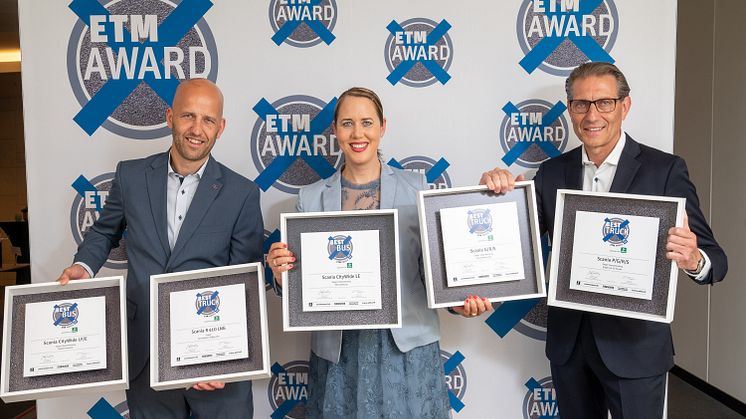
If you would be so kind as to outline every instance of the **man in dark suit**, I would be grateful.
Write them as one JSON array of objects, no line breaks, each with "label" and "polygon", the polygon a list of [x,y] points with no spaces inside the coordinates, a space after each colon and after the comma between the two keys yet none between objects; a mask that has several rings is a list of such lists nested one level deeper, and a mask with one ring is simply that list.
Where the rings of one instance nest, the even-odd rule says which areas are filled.
[{"label": "man in dark suit", "polygon": [[191,412],[196,418],[244,418],[253,416],[251,382],[228,383],[212,382],[195,384],[191,389],[155,392],[149,387],[149,283],[151,275],[260,261],[262,256],[263,228],[258,189],[254,183],[217,162],[209,153],[224,130],[223,97],[218,87],[208,80],[197,79],[181,82],[175,94],[172,107],[167,110],[166,121],[172,132],[173,141],[169,151],[141,159],[119,162],[111,190],[99,219],[87,233],[74,258],[75,263],[63,271],[58,281],[63,284],[72,279],[85,279],[93,276],[105,262],[111,248],[117,246],[126,228],[128,258],[127,301],[130,389],[126,392],[131,418],[187,418]]},{"label": "man in dark suit", "polygon": [[[582,146],[544,162],[539,168],[535,178],[539,219],[541,232],[553,233],[557,188],[604,192],[613,192],[678,197],[686,197],[686,214],[683,227],[670,229],[667,242],[667,257],[699,284],[712,284],[723,279],[727,270],[727,257],[717,243],[700,209],[695,189],[689,178],[685,162],[681,158],[638,143],[622,130],[621,125],[631,107],[630,89],[624,76],[615,65],[605,63],[587,63],[576,68],[566,80],[568,108],[575,133],[582,142]],[[548,307],[546,355],[549,359],[561,414],[565,418],[606,418],[607,408],[615,419],[661,418],[664,404],[666,373],[673,365],[673,347],[670,326],[665,324],[558,308]],[[506,170],[497,168],[483,174],[481,182],[497,192],[506,192],[513,188],[512,175]]]}]

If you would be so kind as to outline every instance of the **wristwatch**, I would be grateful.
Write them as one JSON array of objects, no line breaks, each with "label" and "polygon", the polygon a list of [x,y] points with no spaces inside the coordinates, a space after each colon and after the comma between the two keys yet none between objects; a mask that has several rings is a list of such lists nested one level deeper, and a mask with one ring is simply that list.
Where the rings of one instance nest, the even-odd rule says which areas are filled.
[{"label": "wristwatch", "polygon": [[702,271],[704,267],[705,263],[705,259],[700,250],[700,259],[695,269],[696,270],[685,270],[689,275],[695,276],[699,275]]}]

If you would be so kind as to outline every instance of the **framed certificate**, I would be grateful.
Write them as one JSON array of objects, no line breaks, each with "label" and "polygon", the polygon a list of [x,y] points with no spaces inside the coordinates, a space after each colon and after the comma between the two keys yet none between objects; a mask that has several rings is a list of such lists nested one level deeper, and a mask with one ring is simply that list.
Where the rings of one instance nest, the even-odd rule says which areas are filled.
[{"label": "framed certificate", "polygon": [[612,193],[596,193],[571,190],[558,190],[555,217],[554,239],[550,275],[548,305],[611,315],[668,323],[673,320],[675,297],[678,271],[674,262],[666,258],[666,247],[668,231],[671,227],[683,225],[685,198],[678,198]]},{"label": "framed certificate", "polygon": [[151,276],[151,356],[150,369],[151,387],[156,390],[164,390],[188,387],[198,382],[213,381],[232,382],[266,378],[270,376],[268,333],[262,263],[246,264]]},{"label": "framed certificate", "polygon": [[56,282],[6,287],[5,292],[2,362],[0,381],[0,396],[6,402],[65,396],[90,391],[101,392],[127,389],[128,383],[126,317],[125,306],[126,296],[123,276],[72,281],[63,287]]},{"label": "framed certificate", "polygon": [[423,191],[419,193],[418,206],[422,247],[429,308],[460,306],[469,295],[478,295],[495,302],[546,297],[543,263],[539,238],[535,193],[532,181],[517,182],[514,190],[506,194],[494,194],[485,186],[464,187]]},{"label": "framed certificate", "polygon": [[281,214],[281,239],[296,256],[295,268],[283,274],[283,325],[285,331],[300,331],[387,328],[401,327],[397,209],[389,210],[325,212]]}]

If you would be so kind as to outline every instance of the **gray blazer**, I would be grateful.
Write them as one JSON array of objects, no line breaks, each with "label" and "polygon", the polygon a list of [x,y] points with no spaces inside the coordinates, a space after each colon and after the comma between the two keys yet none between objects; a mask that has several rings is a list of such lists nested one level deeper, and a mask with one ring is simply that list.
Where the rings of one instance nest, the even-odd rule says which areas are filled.
[{"label": "gray blazer", "polygon": [[[417,192],[428,188],[424,175],[393,168],[382,163],[381,176],[381,209],[397,208],[398,212],[402,321],[402,328],[391,329],[394,340],[400,351],[406,352],[414,348],[438,341],[440,337],[437,313],[427,307],[427,303],[422,263],[417,206]],[[298,196],[297,211],[302,212],[337,211],[341,210],[341,176],[339,171],[332,176],[302,188]],[[342,331],[313,332],[311,346],[314,353],[320,357],[335,363],[339,361],[341,349]]]},{"label": "gray blazer", "polygon": [[96,273],[106,260],[111,248],[118,245],[126,227],[127,231],[125,242],[128,259],[127,292],[127,305],[130,379],[134,380],[144,368],[149,357],[149,312],[150,308],[149,289],[150,275],[260,261],[262,253],[263,224],[259,203],[259,189],[253,182],[227,168],[210,157],[172,251],[168,245],[166,196],[168,153],[162,153],[145,158],[119,162],[111,189],[99,219],[87,233],[75,256],[75,262],[84,262]]}]

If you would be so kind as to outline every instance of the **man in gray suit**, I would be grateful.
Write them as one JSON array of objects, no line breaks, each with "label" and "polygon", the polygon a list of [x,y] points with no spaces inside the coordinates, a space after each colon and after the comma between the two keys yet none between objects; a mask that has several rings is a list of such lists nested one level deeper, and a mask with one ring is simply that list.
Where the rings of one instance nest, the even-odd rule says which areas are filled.
[{"label": "man in gray suit", "polygon": [[172,106],[166,113],[167,124],[172,131],[172,146],[169,151],[141,159],[119,162],[111,189],[99,219],[87,233],[74,258],[75,263],[64,270],[58,280],[63,285],[72,279],[91,278],[104,263],[112,247],[117,246],[126,228],[128,262],[127,301],[130,389],[126,392],[131,418],[188,418],[191,412],[196,418],[241,418],[254,416],[250,382],[226,384],[218,382],[198,383],[190,389],[155,392],[149,386],[148,360],[149,348],[149,283],[151,275],[261,261],[263,237],[263,224],[259,202],[259,191],[254,183],[212,159],[209,153],[225,128],[222,92],[209,80],[196,79],[182,82],[177,89]]}]

